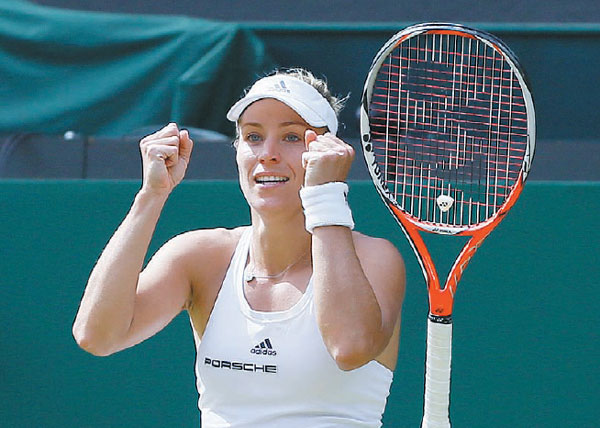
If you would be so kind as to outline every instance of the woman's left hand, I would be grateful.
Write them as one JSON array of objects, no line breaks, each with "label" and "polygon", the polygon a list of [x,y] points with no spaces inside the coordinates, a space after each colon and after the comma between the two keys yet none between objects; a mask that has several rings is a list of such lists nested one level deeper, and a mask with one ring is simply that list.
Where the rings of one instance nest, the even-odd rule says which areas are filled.
[{"label": "woman's left hand", "polygon": [[305,173],[304,186],[313,186],[330,182],[341,182],[345,181],[351,166],[355,153],[352,147],[331,133],[326,133],[322,135],[318,135],[315,131],[309,129],[305,133],[305,142],[307,150],[302,156],[303,167],[305,168]]}]

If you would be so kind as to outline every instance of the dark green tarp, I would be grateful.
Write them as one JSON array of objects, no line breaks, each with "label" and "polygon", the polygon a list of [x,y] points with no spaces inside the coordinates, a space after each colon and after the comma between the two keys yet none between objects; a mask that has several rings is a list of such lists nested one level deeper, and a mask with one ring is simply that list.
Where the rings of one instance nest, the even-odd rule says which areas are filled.
[{"label": "dark green tarp", "polygon": [[144,126],[164,123],[170,120],[187,125],[231,134],[233,129],[224,116],[227,109],[256,77],[275,66],[265,51],[263,43],[247,29],[237,24],[170,16],[144,16],[82,12],[43,7],[20,1],[0,2],[0,133],[26,132],[61,133],[69,129],[88,134],[119,135]]}]

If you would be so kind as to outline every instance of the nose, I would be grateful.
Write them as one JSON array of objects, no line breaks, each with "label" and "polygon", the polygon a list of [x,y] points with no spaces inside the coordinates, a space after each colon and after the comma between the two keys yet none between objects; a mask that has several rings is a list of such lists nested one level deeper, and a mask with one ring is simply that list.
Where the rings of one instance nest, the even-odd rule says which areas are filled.
[{"label": "nose", "polygon": [[279,162],[280,158],[279,147],[279,141],[275,138],[267,138],[262,145],[258,156],[258,160],[262,163],[275,162]]}]

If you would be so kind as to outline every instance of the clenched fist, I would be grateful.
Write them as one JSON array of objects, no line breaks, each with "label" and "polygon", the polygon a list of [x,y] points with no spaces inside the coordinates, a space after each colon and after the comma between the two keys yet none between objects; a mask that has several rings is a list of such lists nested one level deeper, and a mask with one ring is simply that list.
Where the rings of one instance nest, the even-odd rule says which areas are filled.
[{"label": "clenched fist", "polygon": [[142,157],[143,167],[143,189],[156,193],[164,194],[168,194],[182,181],[189,162],[193,146],[193,142],[191,139],[187,130],[179,130],[175,123],[171,123],[160,130],[153,134],[144,137],[140,142],[140,149]]},{"label": "clenched fist", "polygon": [[345,181],[351,166],[355,153],[352,147],[331,133],[326,133],[323,135],[318,135],[312,130],[307,130],[305,134],[305,142],[307,150],[302,156],[303,165],[305,172],[304,186],[312,186],[336,181],[341,182]]}]

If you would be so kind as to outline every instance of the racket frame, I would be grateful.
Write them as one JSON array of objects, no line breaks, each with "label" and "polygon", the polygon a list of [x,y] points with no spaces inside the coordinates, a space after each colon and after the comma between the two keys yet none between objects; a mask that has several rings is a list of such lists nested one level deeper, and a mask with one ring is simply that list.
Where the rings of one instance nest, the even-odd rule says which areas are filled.
[{"label": "racket frame", "polygon": [[[371,66],[364,86],[360,114],[361,142],[363,146],[363,152],[369,173],[378,192],[406,235],[422,269],[430,295],[430,313],[437,316],[450,316],[452,312],[452,304],[457,285],[470,259],[490,232],[497,226],[514,204],[520,195],[525,181],[528,175],[535,150],[535,112],[532,95],[529,89],[527,78],[514,53],[498,38],[486,32],[451,23],[424,23],[408,27],[396,34],[386,42],[376,55]],[[370,132],[369,109],[373,91],[373,85],[383,63],[391,52],[408,39],[425,33],[434,34],[451,34],[474,38],[493,48],[505,58],[513,69],[522,89],[528,119],[527,124],[527,141],[523,164],[512,190],[499,209],[486,220],[476,224],[460,226],[421,221],[406,211],[398,203],[387,187],[373,151]],[[460,236],[471,236],[470,240],[466,243],[452,267],[446,280],[446,285],[443,289],[430,254],[419,232]]]},{"label": "racket frame", "polygon": [[[520,195],[529,172],[534,155],[536,130],[534,105],[527,78],[517,58],[504,42],[489,33],[457,24],[445,23],[426,23],[411,26],[397,33],[385,43],[375,56],[365,82],[360,111],[361,142],[368,171],[378,192],[406,236],[416,256],[428,287],[429,305],[424,404],[422,428],[450,428],[449,408],[450,404],[450,380],[452,333],[452,309],[457,286],[468,263],[487,236],[498,225],[513,206]],[[407,40],[424,33],[435,34],[451,34],[478,40],[493,48],[509,63],[521,87],[527,115],[527,142],[522,166],[509,194],[495,213],[477,224],[460,226],[421,221],[401,207],[388,188],[376,158],[371,140],[369,109],[373,92],[373,86],[382,65],[390,53]],[[420,232],[471,237],[464,245],[449,272],[443,289],[429,251]]]}]

